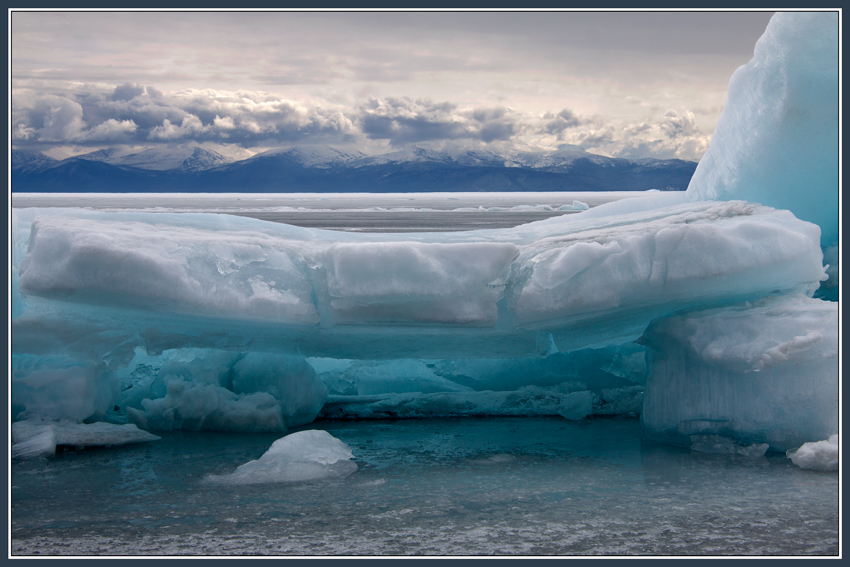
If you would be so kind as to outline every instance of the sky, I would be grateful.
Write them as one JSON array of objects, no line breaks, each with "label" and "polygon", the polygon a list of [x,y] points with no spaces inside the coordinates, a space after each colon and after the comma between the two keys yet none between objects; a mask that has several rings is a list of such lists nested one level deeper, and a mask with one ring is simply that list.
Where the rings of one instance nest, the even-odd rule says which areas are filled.
[{"label": "sky", "polygon": [[273,148],[319,143],[350,151],[381,153],[413,144],[469,149],[556,148],[567,143],[610,157],[699,160],[706,149],[724,103],[728,81],[735,69],[747,62],[772,13],[768,12],[12,12],[12,141],[15,148],[43,151],[56,158],[112,147],[127,151],[165,145],[199,145],[242,157]]}]

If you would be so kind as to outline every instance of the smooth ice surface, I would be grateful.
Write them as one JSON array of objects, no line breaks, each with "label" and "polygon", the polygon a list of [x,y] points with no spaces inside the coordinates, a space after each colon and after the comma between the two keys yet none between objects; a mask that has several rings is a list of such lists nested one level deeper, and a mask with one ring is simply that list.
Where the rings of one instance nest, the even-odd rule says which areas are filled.
[{"label": "smooth ice surface", "polygon": [[801,468],[822,471],[837,471],[839,467],[839,457],[838,434],[833,434],[826,440],[806,443],[797,449],[788,450],[787,455],[795,465]]},{"label": "smooth ice surface", "polygon": [[838,304],[799,295],[766,298],[753,303],[676,315],[652,322],[640,342],[649,348],[649,373],[642,416],[644,431],[649,438],[688,445],[690,435],[723,435],[741,444],[770,443],[770,449],[784,451],[806,442],[823,439],[836,431],[838,424]]},{"label": "smooth ice surface", "polygon": [[735,72],[729,83],[727,99],[707,151],[700,161],[687,190],[690,201],[741,199],[792,211],[798,218],[819,224],[822,230],[821,243],[825,248],[838,241],[838,109],[838,52],[838,14],[834,12],[788,12],[775,14],[755,47],[753,59]]},{"label": "smooth ice surface", "polygon": [[293,433],[275,441],[269,449],[258,459],[239,466],[232,474],[224,476],[212,476],[207,478],[212,482],[227,484],[257,484],[301,482],[348,476],[357,470],[357,465],[350,460],[354,457],[350,447],[324,430],[309,430]]},{"label": "smooth ice surface", "polygon": [[796,467],[784,454],[769,453],[757,459],[641,444],[637,419],[591,419],[574,422],[559,418],[442,419],[383,421],[319,422],[309,427],[324,429],[351,448],[359,470],[346,477],[306,483],[233,485],[205,482],[207,475],[228,475],[239,465],[260,458],[280,434],[167,432],[159,442],[100,451],[69,451],[50,459],[15,460],[11,465],[11,554],[246,555],[689,555],[838,555],[839,546],[839,477],[835,474],[817,474]]}]

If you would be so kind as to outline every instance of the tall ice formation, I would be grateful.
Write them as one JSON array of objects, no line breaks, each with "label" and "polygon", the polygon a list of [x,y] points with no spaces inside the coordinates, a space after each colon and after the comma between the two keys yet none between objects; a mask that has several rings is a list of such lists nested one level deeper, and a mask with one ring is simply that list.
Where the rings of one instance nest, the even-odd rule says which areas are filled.
[{"label": "tall ice formation", "polygon": [[711,139],[709,149],[700,161],[687,190],[689,201],[740,199],[791,211],[799,218],[821,226],[821,243],[825,248],[838,242],[838,125],[838,12],[791,12],[775,14],[755,47],[753,59],[734,73],[730,81],[725,106]]}]

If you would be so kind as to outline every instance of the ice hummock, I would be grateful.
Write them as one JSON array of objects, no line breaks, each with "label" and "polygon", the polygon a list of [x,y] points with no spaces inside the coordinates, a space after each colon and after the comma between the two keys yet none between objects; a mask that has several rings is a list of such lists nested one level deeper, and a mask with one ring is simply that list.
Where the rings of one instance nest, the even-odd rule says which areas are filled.
[{"label": "ice hummock", "polygon": [[219,476],[207,476],[208,481],[223,484],[256,484],[301,482],[344,477],[357,471],[358,465],[350,460],[354,457],[349,446],[323,430],[307,430],[290,434],[277,440],[260,458],[241,465],[232,474]]},{"label": "ice hummock", "polygon": [[838,241],[838,142],[839,138],[838,29],[838,12],[789,12],[775,14],[755,47],[753,59],[734,73],[729,83],[727,99],[707,151],[699,163],[687,190],[689,201],[741,199],[791,211],[798,218],[818,224],[821,228],[821,245],[827,247]]}]

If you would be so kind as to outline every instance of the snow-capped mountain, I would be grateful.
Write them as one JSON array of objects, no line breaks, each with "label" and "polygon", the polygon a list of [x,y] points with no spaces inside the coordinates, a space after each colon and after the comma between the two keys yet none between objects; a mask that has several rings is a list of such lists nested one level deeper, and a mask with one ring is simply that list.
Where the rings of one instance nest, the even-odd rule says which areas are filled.
[{"label": "snow-capped mountain", "polygon": [[98,161],[118,166],[127,166],[156,171],[181,170],[190,171],[200,171],[233,162],[217,152],[198,147],[181,148],[159,147],[132,153],[120,153],[112,149],[102,150],[75,157],[79,159]]},{"label": "snow-capped mountain", "polygon": [[279,192],[418,192],[441,191],[595,191],[618,190],[685,190],[696,167],[694,162],[649,159],[631,160],[595,155],[571,145],[552,151],[528,149],[501,153],[485,149],[437,148],[422,143],[379,155],[367,155],[360,152],[346,152],[327,146],[307,146],[267,151],[239,161],[204,148],[155,148],[135,153],[102,150],[64,160],[47,160],[13,152],[13,191],[84,191]]},{"label": "snow-capped mountain", "polygon": [[20,166],[28,163],[40,161],[43,162],[49,162],[56,161],[55,159],[43,153],[40,152],[12,151],[12,167]]},{"label": "snow-capped mountain", "polygon": [[253,160],[262,160],[268,158],[285,159],[309,168],[328,169],[334,167],[344,167],[359,159],[363,158],[364,154],[360,152],[353,154],[344,152],[328,146],[309,145],[287,149],[276,149],[261,153],[248,159]]}]

